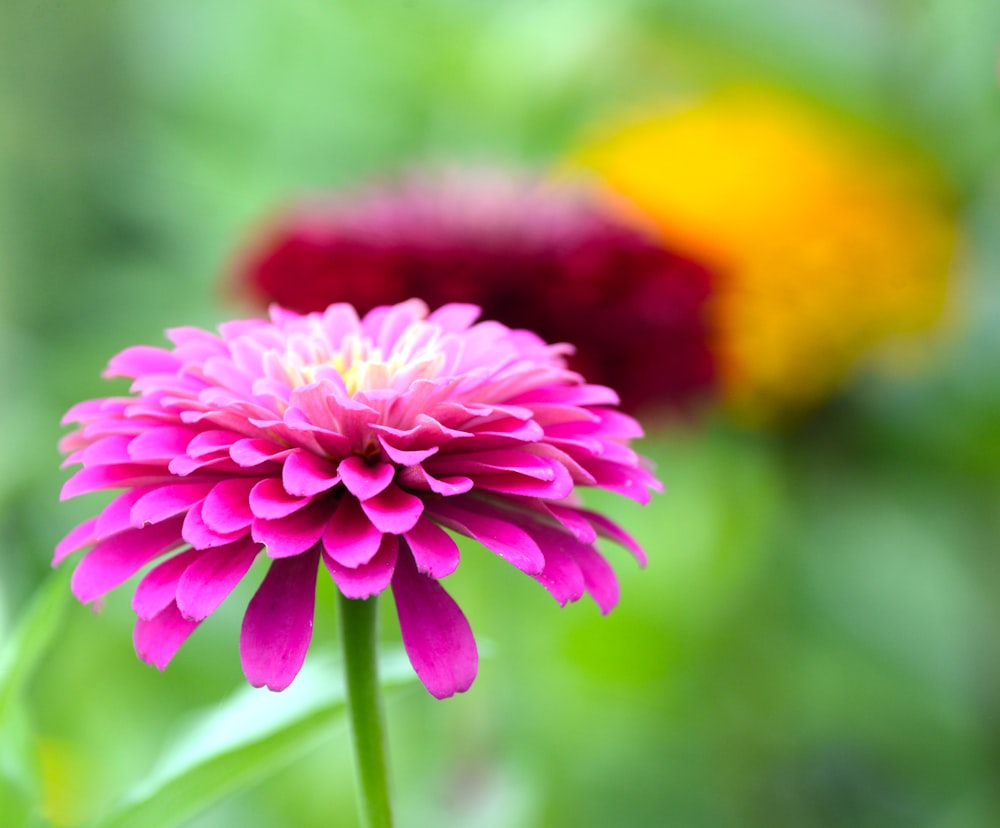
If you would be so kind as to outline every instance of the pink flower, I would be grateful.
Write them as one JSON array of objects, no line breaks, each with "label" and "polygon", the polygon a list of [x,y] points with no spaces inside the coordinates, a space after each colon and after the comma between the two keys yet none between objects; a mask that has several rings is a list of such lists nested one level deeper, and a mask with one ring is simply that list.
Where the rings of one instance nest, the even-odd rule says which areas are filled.
[{"label": "pink flower", "polygon": [[641,548],[613,522],[576,504],[576,486],[596,486],[644,502],[659,484],[626,444],[641,433],[635,420],[615,410],[616,394],[605,387],[587,384],[564,365],[569,346],[546,344],[534,334],[489,321],[475,324],[478,307],[450,304],[430,313],[420,300],[375,308],[361,319],[347,303],[305,316],[272,307],[271,319],[225,322],[218,335],[192,327],[169,330],[173,348],[134,346],[113,357],[105,375],[132,377],[131,394],[77,404],[64,419],[82,426],[61,441],[68,463],[83,465],[64,485],[63,499],[102,489],[125,489],[98,516],[77,527],[57,546],[54,563],[88,546],[73,575],[72,591],[83,602],[95,601],[155,561],[134,589],[135,646],[140,658],[163,669],[194,629],[220,605],[265,549],[268,570],[245,612],[239,644],[243,669],[250,684],[281,690],[293,680],[303,663],[312,633],[317,573],[321,563],[345,597],[363,599],[392,587],[405,650],[425,687],[439,699],[469,688],[477,670],[477,647],[465,616],[440,583],[460,562],[453,533],[474,539],[539,582],[563,605],[588,592],[605,614],[619,599],[615,575],[594,544],[598,536],[615,540],[644,562]]},{"label": "pink flower", "polygon": [[712,348],[709,309],[714,277],[705,266],[673,250],[610,208],[602,196],[574,185],[556,185],[504,171],[451,169],[413,174],[345,196],[299,202],[277,217],[248,247],[234,268],[233,289],[261,306],[274,302],[298,312],[321,311],[333,302],[349,302],[361,311],[418,296],[434,308],[454,301],[479,304],[486,318],[534,331],[549,341],[571,341],[576,348],[569,365],[592,380],[615,388],[629,413],[655,407],[685,410],[710,398],[717,387],[717,367]]}]

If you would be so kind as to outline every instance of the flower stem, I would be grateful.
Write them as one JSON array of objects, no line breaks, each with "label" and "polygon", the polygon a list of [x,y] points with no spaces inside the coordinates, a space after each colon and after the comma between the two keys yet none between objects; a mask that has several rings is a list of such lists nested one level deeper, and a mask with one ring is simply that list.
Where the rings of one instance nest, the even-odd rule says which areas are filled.
[{"label": "flower stem", "polygon": [[359,787],[362,824],[368,828],[392,828],[392,818],[388,786],[384,720],[377,670],[377,599],[373,597],[365,600],[347,598],[338,592],[339,623],[343,654],[349,713]]}]

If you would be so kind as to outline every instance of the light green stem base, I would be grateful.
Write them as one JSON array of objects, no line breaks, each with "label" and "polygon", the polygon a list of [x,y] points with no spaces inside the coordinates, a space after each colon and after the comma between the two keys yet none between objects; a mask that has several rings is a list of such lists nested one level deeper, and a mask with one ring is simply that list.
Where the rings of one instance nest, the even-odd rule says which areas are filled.
[{"label": "light green stem base", "polygon": [[377,599],[373,597],[365,600],[349,599],[338,592],[338,607],[340,634],[342,645],[349,714],[359,787],[362,824],[368,828],[392,828],[392,819],[387,772],[384,719],[377,668]]}]

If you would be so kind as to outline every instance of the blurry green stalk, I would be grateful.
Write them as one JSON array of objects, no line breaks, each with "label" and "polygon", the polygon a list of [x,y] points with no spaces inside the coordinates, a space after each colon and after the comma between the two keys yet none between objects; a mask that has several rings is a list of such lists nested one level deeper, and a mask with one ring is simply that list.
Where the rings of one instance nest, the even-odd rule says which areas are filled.
[{"label": "blurry green stalk", "polygon": [[373,597],[365,600],[350,599],[338,592],[339,624],[343,653],[348,705],[360,798],[359,808],[365,828],[392,828],[392,819],[386,762],[384,718],[377,671],[377,599]]}]

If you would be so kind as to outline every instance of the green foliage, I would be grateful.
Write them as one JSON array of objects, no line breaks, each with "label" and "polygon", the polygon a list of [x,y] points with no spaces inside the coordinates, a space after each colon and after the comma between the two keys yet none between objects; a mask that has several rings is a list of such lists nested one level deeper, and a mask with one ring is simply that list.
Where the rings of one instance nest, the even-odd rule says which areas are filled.
[{"label": "green foliage", "polygon": [[[127,793],[122,802],[95,822],[101,828],[124,828],[137,825],[159,828],[180,824],[235,792],[245,789],[330,740],[331,735],[344,719],[346,702],[341,659],[314,653],[291,687],[279,695],[244,686],[222,703],[196,716],[174,736],[172,743],[155,768]],[[404,654],[399,650],[380,659],[380,681],[385,691],[417,681]]]},{"label": "green foliage", "polygon": [[[548,165],[600,118],[711,85],[746,81],[784,84],[923,147],[954,190],[963,239],[950,329],[928,360],[906,374],[871,365],[845,395],[795,431],[780,435],[745,434],[721,422],[668,428],[651,423],[644,451],[654,456],[668,490],[644,510],[611,497],[592,500],[634,531],[650,554],[642,572],[618,549],[607,550],[621,578],[622,602],[607,618],[586,602],[559,610],[536,584],[470,544],[449,586],[477,631],[495,650],[469,694],[441,704],[419,692],[390,695],[388,726],[401,825],[711,827],[988,828],[999,823],[1000,655],[997,648],[1000,514],[1000,375],[997,371],[1000,265],[995,1],[931,0],[927,2],[682,0],[515,0],[491,5],[463,0],[294,0],[286,3],[10,0],[0,6],[0,417],[5,446],[0,456],[0,605],[11,618],[0,673],[0,821],[5,825],[58,824],[240,826],[355,824],[354,789],[347,737],[336,743],[342,704],[336,662],[313,653],[296,683],[280,696],[246,690],[220,702],[239,677],[236,637],[248,590],[239,590],[190,640],[162,675],[136,661],[126,589],[117,591],[97,615],[72,603],[66,584],[70,561],[52,578],[47,565],[57,538],[94,510],[93,501],[58,505],[58,419],[72,402],[109,391],[98,376],[110,354],[134,342],[161,343],[165,326],[213,323],[242,310],[222,285],[227,267],[256,222],[292,194],[353,184],[412,162],[478,160]],[[315,642],[333,641],[332,588],[321,583]],[[382,669],[390,687],[409,681],[409,670],[392,659]],[[387,603],[384,637],[397,634]]]},{"label": "green foliage", "polygon": [[70,599],[68,593],[68,572],[51,575],[42,586],[10,635],[6,636],[0,658],[0,812],[10,827],[33,825],[40,817],[37,811],[41,788],[37,756],[37,740],[27,701],[28,685],[36,669],[51,647]]}]

